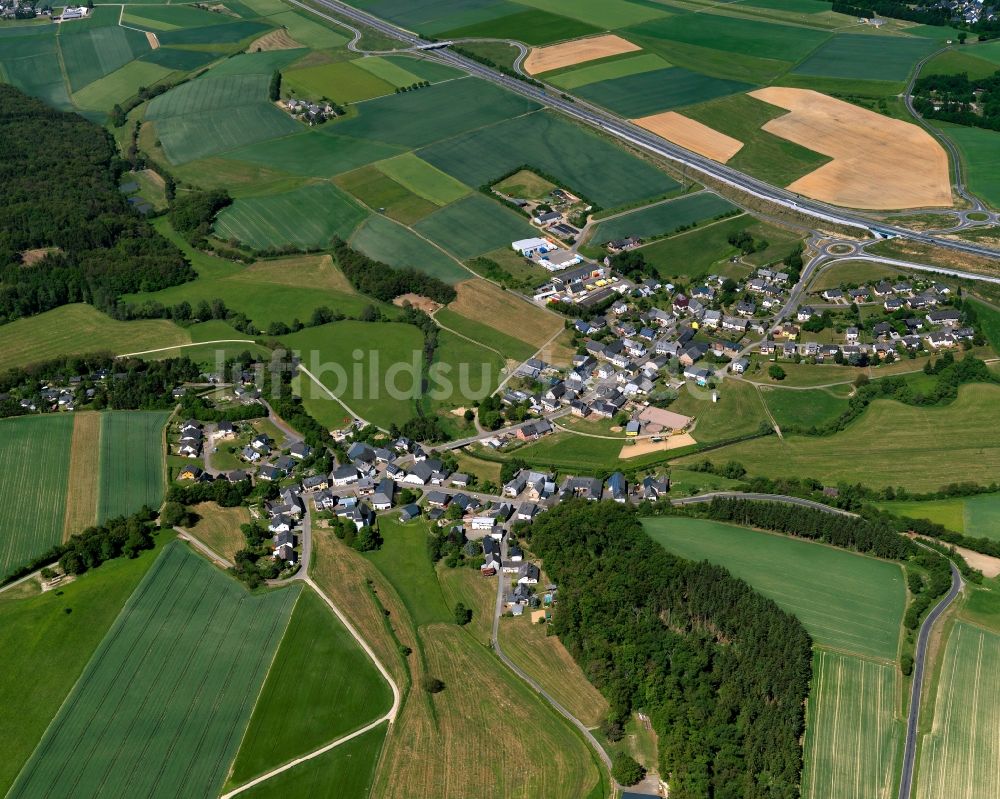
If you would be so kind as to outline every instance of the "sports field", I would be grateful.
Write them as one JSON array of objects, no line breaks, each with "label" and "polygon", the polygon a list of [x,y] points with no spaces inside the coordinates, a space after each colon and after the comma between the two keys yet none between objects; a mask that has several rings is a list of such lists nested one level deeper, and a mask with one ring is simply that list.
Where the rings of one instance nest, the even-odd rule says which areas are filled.
[{"label": "sports field", "polygon": [[572,191],[607,209],[666,194],[679,188],[679,184],[659,170],[601,138],[554,114],[541,112],[523,116],[462,135],[421,150],[418,155],[468,186],[480,186],[494,181],[527,161],[527,165],[554,177]]},{"label": "sports field", "polygon": [[1000,754],[1000,742],[996,733],[1000,726],[1000,682],[996,677],[1000,664],[1000,636],[964,622],[957,622],[951,632],[946,646],[934,709],[933,731],[924,737],[917,778],[916,799],[934,799],[945,796],[967,799],[1000,795],[1000,771],[996,767]]},{"label": "sports field", "polygon": [[766,533],[702,519],[678,518],[644,519],[644,526],[653,539],[675,554],[694,560],[706,559],[723,566],[799,618],[818,644],[840,651],[892,661],[896,657],[905,601],[905,585],[901,568],[897,565],[802,539]]},{"label": "sports field", "polygon": [[469,278],[470,274],[461,264],[431,243],[405,227],[379,215],[372,215],[356,231],[350,241],[351,246],[372,258],[395,267],[409,267],[433,275],[451,284]]},{"label": "sports field", "polygon": [[5,741],[5,756],[0,762],[0,793],[6,795],[18,773],[27,761],[91,657],[134,589],[156,558],[165,543],[173,538],[171,531],[163,531],[156,536],[156,549],[141,552],[136,559],[117,558],[62,585],[59,590],[40,593],[37,584],[9,590],[0,595],[0,651],[4,652],[4,685],[31,685],[31,690],[9,691],[0,707],[0,738]]},{"label": "sports field", "polygon": [[[228,781],[228,785],[237,786],[266,771],[364,726],[387,712],[393,703],[390,688],[367,655],[316,593],[306,588],[300,596],[259,697]],[[322,668],[303,668],[307,664],[322,664]]]},{"label": "sports field", "polygon": [[12,789],[11,798],[59,794],[81,797],[115,795],[173,796],[214,794],[219,789],[249,717],[253,701],[268,670],[298,595],[298,588],[254,595],[183,545],[173,541],[164,550],[123,609]]},{"label": "sports field", "polygon": [[590,237],[593,243],[601,243],[630,236],[648,239],[675,232],[679,227],[685,227],[709,220],[721,215],[738,210],[733,204],[713,193],[704,191],[635,211],[598,224]]},{"label": "sports field", "polygon": [[753,88],[753,84],[708,76],[679,67],[669,67],[664,69],[636,74],[588,84],[575,89],[575,93],[588,100],[608,108],[618,114],[630,118],[639,117],[724,96],[740,93]]},{"label": "sports field", "polygon": [[293,246],[305,249],[327,248],[335,235],[347,239],[366,216],[366,212],[332,183],[325,182],[305,186],[282,194],[238,199],[219,214],[215,223],[215,234],[223,239],[234,239],[256,250],[264,250]]},{"label": "sports field", "polygon": [[[984,439],[980,431],[995,428],[1000,412],[1000,386],[974,384],[960,387],[958,397],[952,404],[931,408],[919,408],[881,399],[873,402],[861,418],[839,433],[823,437],[785,436],[783,440],[772,437],[727,446],[713,454],[713,461],[740,461],[752,475],[779,477],[811,477],[831,484],[840,480],[859,481],[873,488],[901,485],[912,491],[933,491],[948,483],[966,481],[979,482],[984,474],[992,474],[1000,470],[1000,449]],[[947,471],[941,472],[941,441],[947,441],[949,462]],[[681,463],[694,462],[698,456],[680,459]]]},{"label": "sports field", "polygon": [[469,259],[509,244],[513,241],[531,237],[535,232],[527,220],[480,193],[475,193],[434,213],[417,223],[414,227],[419,233],[463,260]]},{"label": "sports field", "polygon": [[892,37],[855,34],[838,34],[823,44],[794,68],[793,73],[828,78],[891,81],[904,81],[919,60],[933,51],[937,45],[931,40],[915,37]]},{"label": "sports field", "polygon": [[242,794],[245,799],[283,799],[300,796],[316,799],[368,799],[387,729],[384,724],[292,769],[255,786]]},{"label": "sports field", "polygon": [[813,681],[807,708],[807,727],[804,746],[805,767],[802,779],[802,796],[808,799],[892,799],[896,778],[896,757],[902,746],[903,724],[894,716],[900,686],[897,667],[819,649],[813,661]]},{"label": "sports field", "polygon": [[74,421],[72,414],[50,414],[0,420],[0,474],[5,475],[0,482],[0,577],[40,555],[62,541],[68,484],[70,455]]},{"label": "sports field", "polygon": [[38,315],[17,320],[0,327],[0,370],[58,357],[104,350],[117,354],[191,342],[188,333],[173,323],[165,320],[140,320],[125,322],[114,320],[88,304],[72,304],[59,307]]},{"label": "sports field", "polygon": [[[318,327],[309,328],[282,338],[282,343],[292,350],[300,352],[303,365],[348,406],[369,421],[386,428],[392,424],[407,420],[415,414],[414,400],[420,395],[420,370],[423,352],[423,337],[415,326],[398,323],[373,323],[343,321]],[[394,382],[398,390],[392,397],[386,387],[385,371],[395,364],[416,364],[415,386],[409,370],[399,375]],[[337,404],[310,381],[303,380],[302,387],[317,401],[326,404]],[[363,356],[359,359],[353,358],[356,351]]]},{"label": "sports field", "polygon": [[163,499],[165,487],[163,429],[170,413],[157,411],[109,411],[102,416],[100,467],[100,496],[98,508],[98,521],[131,514],[146,506],[158,509]]}]

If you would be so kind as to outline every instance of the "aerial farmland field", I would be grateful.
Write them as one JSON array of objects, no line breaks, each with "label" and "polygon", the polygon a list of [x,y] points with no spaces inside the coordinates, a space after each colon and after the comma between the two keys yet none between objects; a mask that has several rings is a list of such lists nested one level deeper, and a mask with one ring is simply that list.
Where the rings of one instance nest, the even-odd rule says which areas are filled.
[{"label": "aerial farmland field", "polygon": [[630,75],[588,84],[574,90],[579,96],[608,108],[621,116],[632,118],[640,117],[675,108],[747,91],[754,88],[753,84],[709,76],[675,66],[659,70]]},{"label": "aerial farmland field", "polygon": [[531,237],[534,231],[527,219],[513,212],[481,194],[476,193],[449,205],[418,222],[413,228],[418,232],[464,261],[504,246],[509,246],[512,241]]},{"label": "aerial farmland field", "polygon": [[70,453],[74,422],[73,414],[52,414],[0,420],[0,471],[5,477],[0,483],[0,577],[40,555],[62,541],[68,484]]},{"label": "aerial farmland field", "polygon": [[110,411],[103,414],[101,436],[99,521],[136,512],[145,506],[158,509],[163,498],[165,487],[163,429],[170,413],[150,411]]},{"label": "aerial farmland field", "polygon": [[315,100],[327,98],[341,104],[352,103],[394,93],[395,86],[368,70],[361,68],[348,60],[326,64],[295,69],[283,73],[283,88],[289,89],[296,95]]},{"label": "aerial farmland field", "polygon": [[79,797],[111,795],[207,795],[218,791],[250,715],[253,699],[263,682],[299,592],[296,587],[254,595],[177,541],[168,545],[123,609],[12,789],[11,798],[59,794]]},{"label": "aerial farmland field", "polygon": [[371,164],[336,177],[335,184],[351,194],[370,208],[403,224],[409,226],[438,210],[438,205],[418,195],[383,173],[376,166]]},{"label": "aerial farmland field", "polygon": [[304,250],[329,247],[332,237],[348,238],[367,215],[365,211],[331,183],[318,183],[305,186],[286,193],[239,199],[220,213],[215,222],[216,235],[224,239],[234,239],[254,249],[264,250],[295,246]]},{"label": "aerial farmland field", "polygon": [[[392,705],[392,695],[388,685],[367,655],[315,592],[307,588],[300,596],[259,697],[228,781],[228,785],[237,786],[256,776],[364,726],[386,713]],[[323,664],[322,668],[302,668],[306,663]]]},{"label": "aerial farmland field", "polygon": [[952,629],[947,642],[934,707],[933,730],[924,737],[918,770],[916,798],[931,799],[947,795],[958,797],[985,797],[1000,795],[1000,772],[995,767],[999,755],[996,732],[1000,727],[1000,682],[996,678],[1000,663],[1000,635],[964,622],[958,622]]},{"label": "aerial farmland field", "polygon": [[453,202],[465,196],[470,192],[470,188],[422,160],[411,152],[400,156],[380,161],[376,165],[378,170],[416,194],[440,206]]},{"label": "aerial farmland field", "polygon": [[597,224],[591,236],[592,243],[602,243],[612,240],[631,236],[648,239],[674,232],[677,228],[695,225],[725,214],[738,211],[737,207],[718,195],[707,191],[697,193],[644,208]]},{"label": "aerial farmland field", "polygon": [[262,100],[253,103],[223,109],[163,118],[153,123],[164,151],[172,164],[180,164],[278,136],[300,132],[300,124],[271,104]]},{"label": "aerial farmland field", "polygon": [[546,81],[567,90],[574,90],[590,84],[665,69],[671,65],[660,56],[650,53],[640,53],[610,60],[602,60],[595,64],[570,67],[558,70],[544,76]]},{"label": "aerial farmland field", "polygon": [[459,261],[409,229],[377,214],[369,217],[356,231],[350,241],[351,246],[372,258],[395,267],[408,267],[422,271],[450,283],[468,279],[470,274]]},{"label": "aerial farmland field", "polygon": [[315,131],[310,131],[264,141],[224,153],[222,157],[229,160],[246,162],[284,171],[296,175],[326,178],[341,174],[403,152],[403,148],[374,141],[328,135]]},{"label": "aerial farmland field", "polygon": [[826,42],[807,58],[797,65],[793,71],[798,74],[830,78],[893,81],[904,81],[918,60],[932,52],[936,46],[934,42],[923,38],[881,37],[852,34],[838,34]]},{"label": "aerial farmland field", "polygon": [[706,559],[724,566],[799,618],[820,646],[892,662],[896,657],[905,601],[904,580],[900,566],[802,539],[764,533],[707,520],[683,518],[649,519],[643,523],[653,539],[675,554],[694,560]]}]

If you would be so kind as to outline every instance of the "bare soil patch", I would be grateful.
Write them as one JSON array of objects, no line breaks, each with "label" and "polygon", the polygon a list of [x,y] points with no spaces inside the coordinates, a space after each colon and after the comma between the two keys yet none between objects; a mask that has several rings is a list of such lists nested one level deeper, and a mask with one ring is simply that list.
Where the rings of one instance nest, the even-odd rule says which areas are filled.
[{"label": "bare soil patch", "polygon": [[68,540],[70,536],[96,523],[97,519],[99,488],[99,463],[101,424],[101,414],[93,411],[83,411],[75,413],[71,443],[66,513],[64,518],[63,541]]},{"label": "bare soil patch", "polygon": [[[961,556],[965,559],[969,566],[982,572],[985,577],[991,579],[1000,575],[1000,558],[989,556],[966,548],[949,545]],[[915,536],[924,540],[933,541],[934,539],[924,536]]]},{"label": "bare soil patch", "polygon": [[279,28],[272,31],[251,42],[246,52],[268,51],[279,50],[298,49],[304,46],[292,38],[288,31],[283,28]]},{"label": "bare soil patch", "polygon": [[620,459],[629,459],[652,453],[677,449],[693,445],[697,443],[692,435],[686,433],[668,437],[658,442],[654,442],[650,439],[639,440],[634,444],[623,446],[619,456]]},{"label": "bare soil patch", "polygon": [[533,48],[524,62],[524,70],[530,74],[537,74],[589,61],[640,50],[640,47],[614,34],[606,34],[543,47]]},{"label": "bare soil patch", "polygon": [[457,299],[448,306],[451,310],[474,321],[487,325],[501,332],[537,347],[541,346],[563,327],[562,321],[553,314],[545,311],[512,293],[505,290],[488,281],[476,278],[456,284]]},{"label": "bare soil patch", "polygon": [[828,156],[834,159],[786,187],[809,197],[841,206],[877,210],[953,206],[948,160],[944,150],[933,137],[917,125],[890,118],[812,90],[780,87],[770,87],[750,92],[751,96],[791,112],[766,123],[763,130]]},{"label": "bare soil patch", "polygon": [[145,34],[146,38],[151,49],[157,49],[160,47],[160,43],[156,34],[150,31],[146,31]]},{"label": "bare soil patch", "polygon": [[719,162],[724,163],[733,157],[744,146],[742,142],[701,123],[672,111],[631,120],[636,124],[682,147]]},{"label": "bare soil patch", "polygon": [[21,253],[22,263],[26,266],[31,266],[39,262],[50,254],[60,252],[60,248],[56,247],[46,247],[26,250]]},{"label": "bare soil patch", "polygon": [[432,314],[443,306],[441,304],[427,297],[413,293],[409,293],[399,296],[393,299],[393,304],[397,306],[402,307],[409,305],[427,313]]}]

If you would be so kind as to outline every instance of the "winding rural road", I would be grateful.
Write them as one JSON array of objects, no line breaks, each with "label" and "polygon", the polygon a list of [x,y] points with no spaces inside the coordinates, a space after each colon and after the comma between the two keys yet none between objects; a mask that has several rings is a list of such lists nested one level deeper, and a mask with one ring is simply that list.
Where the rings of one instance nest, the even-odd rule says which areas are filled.
[{"label": "winding rural road", "polygon": [[919,715],[927,651],[930,634],[935,623],[960,594],[963,584],[963,580],[957,567],[949,561],[951,570],[952,582],[950,590],[929,613],[921,626],[918,636],[915,654],[909,713],[907,721],[902,770],[899,790],[898,799],[910,799],[913,788],[913,780],[916,757]]},{"label": "winding rural road", "polygon": [[1000,251],[968,242],[952,240],[875,220],[859,212],[822,203],[771,185],[681,147],[606,111],[584,103],[561,92],[553,93],[525,81],[509,77],[448,49],[444,44],[431,42],[371,14],[337,0],[314,0],[320,5],[341,16],[399,40],[445,63],[558,111],[622,141],[682,165],[701,175],[756,198],[827,223],[842,226],[877,236],[894,236],[957,251],[994,258],[1000,257]]},{"label": "winding rural road", "polygon": [[808,499],[784,495],[740,492],[715,492],[695,496],[670,500],[672,505],[679,506],[709,502],[716,498],[727,499],[738,499],[773,502],[789,504],[842,516],[856,518],[858,514]]}]

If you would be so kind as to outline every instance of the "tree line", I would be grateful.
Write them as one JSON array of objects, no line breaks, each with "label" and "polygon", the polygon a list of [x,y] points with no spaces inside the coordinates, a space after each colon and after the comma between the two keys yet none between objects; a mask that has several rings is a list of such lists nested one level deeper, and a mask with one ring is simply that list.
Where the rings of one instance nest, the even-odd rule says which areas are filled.
[{"label": "tree line", "polygon": [[332,239],[332,251],[338,264],[352,286],[360,292],[383,302],[390,302],[397,297],[408,293],[412,293],[427,297],[442,304],[453,302],[457,295],[453,287],[438,278],[412,268],[394,268],[370,258],[366,255],[351,248],[340,236]]},{"label": "tree line", "polygon": [[[0,242],[0,323],[43,312],[68,303],[87,302],[104,311],[113,307],[123,293],[158,290],[195,278],[195,274],[181,253],[131,208],[117,186],[125,164],[119,157],[109,132],[76,114],[58,111],[8,85],[0,85]],[[35,263],[24,263],[21,252],[44,248],[57,248]]]},{"label": "tree line", "polygon": [[800,621],[720,567],[678,559],[647,537],[634,511],[614,502],[590,503],[581,500],[560,504],[528,527],[533,551],[544,560],[547,573],[561,588],[553,628],[588,677],[610,701],[610,722],[624,723],[636,708],[648,714],[658,735],[661,772],[669,780],[673,799],[791,799],[799,796],[805,704],[811,673],[811,640]]}]

